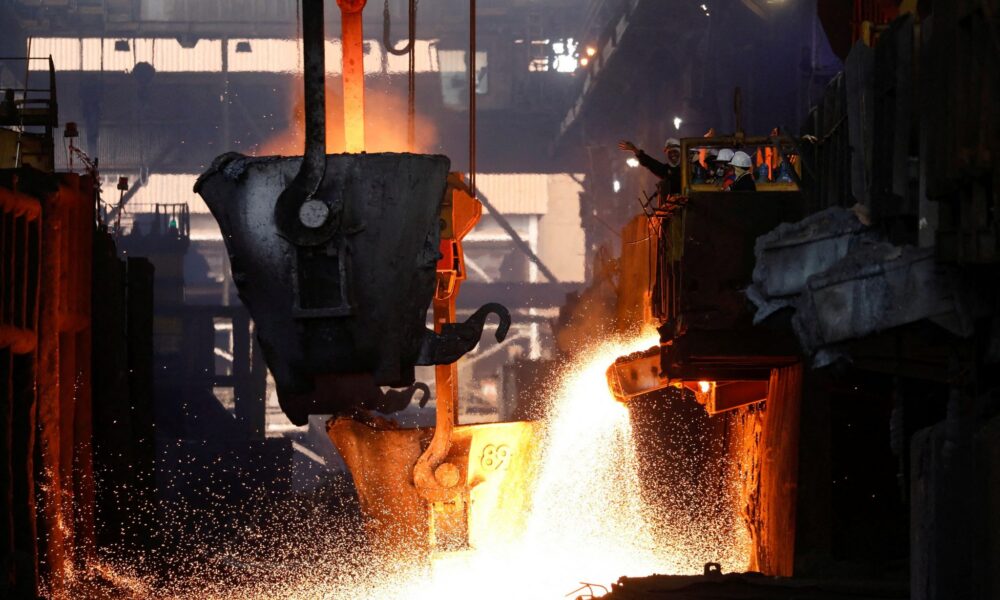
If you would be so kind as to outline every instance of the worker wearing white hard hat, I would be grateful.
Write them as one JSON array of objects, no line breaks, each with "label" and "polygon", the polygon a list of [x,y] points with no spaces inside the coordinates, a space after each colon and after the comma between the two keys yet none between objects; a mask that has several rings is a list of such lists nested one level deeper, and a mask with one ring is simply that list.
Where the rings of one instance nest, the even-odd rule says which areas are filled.
[{"label": "worker wearing white hard hat", "polygon": [[745,152],[736,150],[729,164],[733,167],[735,180],[731,187],[731,191],[744,192],[752,192],[756,191],[756,186],[750,172],[752,167],[752,162],[750,156]]},{"label": "worker wearing white hard hat", "polygon": [[722,190],[727,191],[735,180],[734,170],[729,164],[734,155],[734,150],[727,148],[722,148],[714,159],[715,163],[715,177],[714,181]]},{"label": "worker wearing white hard hat", "polygon": [[632,152],[641,164],[660,179],[657,185],[658,194],[664,196],[680,193],[681,181],[680,158],[680,141],[675,138],[669,138],[665,141],[663,151],[666,155],[666,162],[662,163],[650,156],[630,141],[624,140],[620,141],[618,146],[621,150]]}]

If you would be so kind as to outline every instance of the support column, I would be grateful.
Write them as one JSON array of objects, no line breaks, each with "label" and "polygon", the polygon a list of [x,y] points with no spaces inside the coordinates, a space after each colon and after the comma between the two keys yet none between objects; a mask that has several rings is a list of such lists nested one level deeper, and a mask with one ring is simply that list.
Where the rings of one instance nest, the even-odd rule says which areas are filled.
[{"label": "support column", "polygon": [[38,399],[38,438],[40,462],[36,484],[39,493],[41,524],[39,528],[40,559],[48,565],[46,571],[50,574],[49,589],[53,598],[65,593],[65,587],[72,568],[67,552],[69,533],[72,523],[63,512],[60,467],[61,442],[60,437],[61,410],[59,327],[59,305],[61,286],[60,251],[63,234],[61,217],[58,213],[55,199],[49,198],[43,205],[43,221],[39,318]]}]

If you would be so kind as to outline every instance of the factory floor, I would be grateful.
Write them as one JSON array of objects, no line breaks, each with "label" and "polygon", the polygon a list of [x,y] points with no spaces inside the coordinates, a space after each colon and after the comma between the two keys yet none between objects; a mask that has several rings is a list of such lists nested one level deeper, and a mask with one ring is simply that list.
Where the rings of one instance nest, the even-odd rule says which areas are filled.
[{"label": "factory floor", "polygon": [[678,576],[656,575],[647,577],[623,578],[603,597],[612,600],[764,600],[881,600],[910,598],[907,585],[878,582],[864,582],[837,580],[821,580],[772,578],[757,574],[715,574],[701,576]]}]

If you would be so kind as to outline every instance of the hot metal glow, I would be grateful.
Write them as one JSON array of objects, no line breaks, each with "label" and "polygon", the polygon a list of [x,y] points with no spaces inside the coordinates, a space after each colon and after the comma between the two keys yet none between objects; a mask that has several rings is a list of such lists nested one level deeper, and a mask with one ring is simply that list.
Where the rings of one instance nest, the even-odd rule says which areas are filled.
[{"label": "hot metal glow", "polygon": [[[342,9],[343,71],[344,124],[346,152],[357,153],[365,150],[365,110],[363,46],[361,11]],[[355,3],[364,6],[364,2]],[[342,3],[348,5],[353,3]]]},{"label": "hot metal glow", "polygon": [[187,570],[188,577],[152,585],[133,597],[246,599],[283,598],[364,598],[422,600],[527,598],[532,599],[561,599],[585,582],[608,586],[622,575],[639,576],[655,573],[700,573],[705,562],[720,562],[727,571],[745,570],[749,566],[750,540],[739,521],[735,504],[724,499],[700,497],[696,490],[667,490],[697,507],[694,515],[650,500],[640,480],[642,450],[630,421],[630,408],[614,400],[606,385],[605,370],[617,357],[651,346],[656,340],[644,339],[629,343],[606,343],[568,368],[558,389],[552,392],[543,432],[543,459],[534,485],[533,507],[520,539],[436,557],[429,568],[409,560],[377,558],[378,552],[365,552],[357,542],[358,523],[348,520],[332,528],[329,515],[317,510],[315,517],[323,527],[302,527],[302,532],[287,536],[287,547],[276,550],[264,543],[265,531],[247,531],[244,543],[232,547],[200,548],[193,553],[214,556]]}]

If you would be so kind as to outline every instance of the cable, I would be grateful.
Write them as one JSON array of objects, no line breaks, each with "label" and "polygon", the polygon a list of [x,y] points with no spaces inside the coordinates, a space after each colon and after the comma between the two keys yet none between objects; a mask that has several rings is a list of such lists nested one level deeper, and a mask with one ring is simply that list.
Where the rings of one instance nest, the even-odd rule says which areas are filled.
[{"label": "cable", "polygon": [[469,150],[470,188],[472,197],[476,197],[476,89],[477,85],[476,68],[476,0],[470,0],[470,42],[469,65],[470,70],[469,79]]},{"label": "cable", "polygon": [[409,45],[408,82],[408,147],[410,152],[415,152],[415,85],[416,81],[415,70],[416,0],[410,0],[409,23]]},{"label": "cable", "polygon": [[383,46],[388,53],[398,56],[408,54],[408,107],[407,138],[408,150],[413,152],[415,148],[415,39],[417,0],[409,0],[408,19],[408,42],[403,48],[397,49],[391,44],[391,17],[389,9],[389,0],[385,0],[383,12]]},{"label": "cable", "polygon": [[402,48],[395,48],[391,42],[391,26],[390,19],[389,0],[385,0],[383,12],[383,44],[387,52],[397,56],[401,56],[413,52],[414,42],[414,28],[413,24],[415,19],[416,0],[409,0],[409,35],[407,45]]}]

